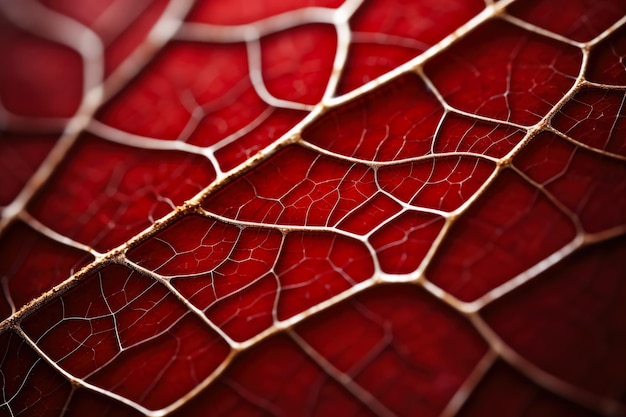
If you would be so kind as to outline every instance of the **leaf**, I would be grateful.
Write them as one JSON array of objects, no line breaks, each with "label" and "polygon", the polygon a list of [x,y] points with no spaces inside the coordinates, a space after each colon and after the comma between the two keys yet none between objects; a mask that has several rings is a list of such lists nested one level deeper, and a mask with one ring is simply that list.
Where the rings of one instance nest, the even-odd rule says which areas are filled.
[{"label": "leaf", "polygon": [[337,415],[420,416],[626,416],[626,149],[625,1],[471,1],[333,0],[194,2],[184,0],[69,2],[59,0],[0,1],[0,44],[5,62],[0,68],[0,275],[2,282],[0,338],[2,393],[0,415],[76,416]]}]

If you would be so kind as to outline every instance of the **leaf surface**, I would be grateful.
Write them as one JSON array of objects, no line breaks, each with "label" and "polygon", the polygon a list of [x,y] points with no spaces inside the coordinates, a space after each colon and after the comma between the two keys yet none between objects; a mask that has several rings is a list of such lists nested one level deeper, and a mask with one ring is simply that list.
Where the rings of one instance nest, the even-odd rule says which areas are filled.
[{"label": "leaf surface", "polygon": [[626,106],[626,3],[622,1],[460,1],[301,0],[297,1],[123,1],[5,0],[0,2],[0,45],[7,64],[0,66],[0,276],[2,284],[0,338],[3,416],[328,416],[626,416]]}]

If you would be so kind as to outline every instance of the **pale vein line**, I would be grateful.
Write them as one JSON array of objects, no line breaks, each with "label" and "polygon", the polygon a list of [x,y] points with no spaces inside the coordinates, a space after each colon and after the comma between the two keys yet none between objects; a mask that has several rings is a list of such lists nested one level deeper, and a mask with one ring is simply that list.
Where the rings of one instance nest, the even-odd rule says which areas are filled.
[{"label": "pale vein line", "polygon": [[65,128],[64,134],[30,178],[15,199],[2,210],[0,221],[0,235],[14,221],[18,213],[23,211],[36,192],[51,175],[75,141],[90,115],[100,103],[103,91],[101,85],[104,65],[103,58],[103,47],[97,35],[88,28],[64,15],[60,14],[29,0],[22,0],[17,8],[13,2],[0,2],[1,9],[15,24],[26,30],[70,48],[80,54],[83,64],[83,95],[77,115],[71,119]]},{"label": "pale vein line", "polygon": [[14,327],[14,329],[17,333],[27,344],[31,348],[37,353],[39,357],[45,361],[49,365],[73,385],[78,385],[120,402],[146,415],[152,415],[151,410],[148,409],[124,397],[75,377],[60,366],[46,354],[39,347],[19,326]]},{"label": "pale vein line", "polygon": [[381,403],[368,391],[361,386],[349,375],[342,372],[334,366],[311,346],[293,330],[289,329],[286,332],[309,358],[315,362],[326,374],[339,383],[349,392],[375,414],[381,417],[394,417],[397,415]]},{"label": "pale vein line", "polygon": [[91,247],[83,244],[63,235],[62,235],[43,224],[27,212],[23,211],[18,214],[18,217],[36,231],[52,240],[60,243],[66,246],[72,247],[91,254],[97,260],[103,257],[103,254],[97,251]]},{"label": "pale vein line", "polygon": [[492,368],[498,357],[497,353],[492,349],[490,348],[463,383],[461,386],[450,400],[439,416],[440,417],[451,417],[456,416],[478,385],[484,378],[489,370]]},{"label": "pale vein line", "polygon": [[[488,7],[485,12],[473,19],[452,35],[409,63],[385,75],[348,95],[346,95],[327,104],[328,107],[339,105],[351,98],[371,90],[381,83],[386,82],[399,76],[404,73],[419,67],[428,59],[448,47],[461,37],[486,20],[501,13],[511,1],[504,1]],[[280,323],[260,337],[256,338],[245,346],[251,346],[268,335],[283,329],[288,329],[300,320],[304,319],[318,311],[325,309],[353,295],[382,281],[374,276],[349,290],[318,305],[306,312],[295,316],[291,319]],[[271,155],[279,148],[298,139],[297,134],[300,128],[323,113],[323,109],[314,109],[310,116],[298,128],[291,131],[262,152],[256,157],[241,165],[239,170],[232,170],[232,175],[226,176],[223,180],[228,180],[233,177],[235,173],[244,171]],[[168,224],[188,211],[191,206],[187,204],[178,208],[162,222],[158,222],[124,245],[122,249],[128,248],[159,230],[163,225]],[[216,188],[217,183],[213,183],[192,200],[192,204],[197,203],[206,195]],[[554,108],[551,114],[558,110],[564,101],[572,96],[570,91]],[[529,133],[535,133],[546,126],[537,125]],[[512,151],[507,157],[502,159],[504,165],[516,152]],[[26,310],[22,314],[16,313],[9,322],[17,321]],[[522,141],[514,151],[518,151],[525,146],[527,141]],[[572,90],[581,85],[582,81],[580,76]],[[585,54],[582,67],[586,67],[587,55]],[[79,273],[70,278],[67,282],[82,275]],[[147,410],[150,415],[164,415],[159,413],[151,412]],[[46,357],[35,347],[42,358]],[[24,334],[20,333],[25,340],[29,341]],[[500,346],[497,342],[493,342],[493,346]],[[223,362],[224,368],[230,360]],[[106,256],[100,263],[106,263]],[[123,398],[118,399],[123,402],[128,401]],[[598,43],[602,36],[595,39]],[[610,31],[605,31],[606,37]],[[64,370],[58,370],[65,375]],[[106,391],[102,393],[111,396]],[[589,238],[589,242],[596,240]],[[475,114],[469,116],[476,118]],[[71,380],[71,375],[66,375]],[[208,386],[208,382],[202,385]],[[61,290],[65,286],[60,286]],[[19,327],[14,327],[20,331]]]},{"label": "pale vein line", "polygon": [[511,365],[518,371],[539,386],[575,404],[581,405],[585,408],[611,416],[620,415],[625,411],[624,407],[616,400],[608,398],[604,398],[566,382],[545,371],[519,354],[495,333],[495,331],[485,322],[483,318],[476,314],[470,314],[469,318],[480,333],[507,363]]},{"label": "pale vein line", "polygon": [[553,40],[573,46],[577,48],[582,49],[586,47],[585,43],[579,42],[574,41],[566,37],[527,22],[523,20],[508,14],[502,16],[503,20],[508,22],[531,33],[534,33]]},{"label": "pale vein line", "polygon": [[321,147],[303,139],[298,145],[312,150],[320,154],[354,163],[368,166],[373,168],[398,165],[444,158],[455,158],[470,157],[485,160],[496,163],[500,161],[498,158],[493,157],[483,154],[468,151],[454,152],[440,152],[417,156],[393,160],[375,161],[341,154]]},{"label": "pale vein line", "polygon": [[318,7],[309,7],[286,12],[248,24],[238,25],[219,25],[203,23],[185,22],[175,36],[175,40],[183,40],[214,43],[236,43],[257,40],[268,35],[303,25],[316,23],[331,24],[335,22],[334,16],[337,9]]},{"label": "pale vein line", "polygon": [[485,22],[503,13],[509,5],[517,0],[502,0],[487,7],[452,33],[424,52],[411,60],[389,72],[384,74],[360,87],[346,94],[334,98],[324,103],[330,107],[335,107],[359,97],[360,97],[382,85],[407,73],[414,72],[431,59],[450,47],[455,44],[466,35],[474,30]]},{"label": "pale vein line", "polygon": [[598,44],[603,41],[618,30],[620,28],[626,24],[626,14],[605,30],[599,35],[595,38],[589,42],[587,44],[589,48],[593,48]]},{"label": "pale vein line", "polygon": [[586,150],[598,155],[616,160],[622,161],[626,161],[626,155],[623,155],[610,152],[589,145],[572,138],[572,137],[556,129],[551,126],[549,126],[544,129],[556,135],[578,147]]},{"label": "pale vein line", "polygon": [[309,111],[313,110],[314,106],[290,101],[277,98],[270,93],[265,84],[262,72],[262,60],[261,45],[258,39],[246,41],[249,69],[249,73],[250,79],[255,90],[261,99],[270,105],[275,107],[289,109],[305,111]]}]

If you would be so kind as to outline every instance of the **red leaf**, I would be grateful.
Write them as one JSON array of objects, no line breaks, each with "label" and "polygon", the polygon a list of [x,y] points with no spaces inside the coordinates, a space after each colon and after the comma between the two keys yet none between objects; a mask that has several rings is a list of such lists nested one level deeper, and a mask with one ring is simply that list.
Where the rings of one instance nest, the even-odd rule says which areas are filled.
[{"label": "red leaf", "polygon": [[0,45],[4,60],[0,68],[0,332],[1,416],[328,416],[626,416],[625,261],[626,212],[625,1],[532,1],[276,0],[259,1],[121,0],[25,0],[0,2]]}]

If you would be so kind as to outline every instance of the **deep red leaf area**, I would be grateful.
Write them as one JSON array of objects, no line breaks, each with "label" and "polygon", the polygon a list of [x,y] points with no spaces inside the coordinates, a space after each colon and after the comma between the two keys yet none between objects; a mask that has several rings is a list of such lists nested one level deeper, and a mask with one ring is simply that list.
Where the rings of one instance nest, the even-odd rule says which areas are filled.
[{"label": "deep red leaf area", "polygon": [[35,218],[65,236],[83,242],[100,251],[105,251],[121,244],[201,190],[203,185],[215,178],[214,169],[206,159],[181,152],[166,153],[146,150],[137,152],[132,148],[108,142],[88,134],[79,139],[72,152],[76,154],[65,161],[49,184],[49,188],[33,200],[30,210]]},{"label": "deep red leaf area", "polygon": [[[521,2],[510,7],[509,11],[513,16],[521,18],[531,23],[573,40],[582,42],[591,40],[600,34],[622,17],[626,11],[626,5],[620,1],[603,0],[591,3],[585,0],[577,0],[569,2],[567,8],[563,9],[548,0],[541,0],[532,2]],[[551,18],[556,11],[560,11],[558,19]],[[583,14],[586,18],[580,19]]]},{"label": "deep red leaf area", "polygon": [[531,125],[539,121],[572,86],[579,71],[582,55],[579,49],[537,35],[502,21],[495,20],[482,26],[448,50],[428,63],[425,68],[425,72],[450,105],[469,113],[524,125]]},{"label": "deep red leaf area", "polygon": [[590,81],[614,85],[623,85],[626,79],[626,72],[623,67],[623,60],[626,55],[626,43],[624,35],[626,29],[622,28],[617,30],[612,34],[592,52],[590,62],[588,66],[587,76]]},{"label": "deep red leaf area", "polygon": [[571,138],[586,145],[612,153],[626,156],[625,142],[618,137],[625,130],[624,123],[624,105],[626,94],[622,91],[603,90],[595,88],[585,88],[578,92],[573,98],[555,117],[552,122],[553,126]]},{"label": "deep red leaf area", "polygon": [[0,190],[0,205],[5,206],[10,204],[20,192],[26,183],[47,155],[56,142],[57,137],[52,135],[28,134],[24,135],[7,132],[0,132],[0,169],[3,175],[2,180],[2,187]]},{"label": "deep red leaf area", "polygon": [[325,91],[325,85],[332,71],[333,55],[327,53],[335,49],[337,42],[335,27],[328,25],[305,25],[267,36],[261,40],[262,68],[263,76],[268,92],[273,96],[281,99],[314,105],[320,101]]},{"label": "deep red leaf area", "polygon": [[497,362],[487,374],[472,396],[458,415],[462,417],[476,417],[486,415],[485,410],[496,415],[503,415],[515,417],[530,416],[544,417],[557,416],[586,417],[598,416],[596,414],[584,409],[576,407],[551,393],[543,390],[521,376],[513,369],[503,363]]},{"label": "deep red leaf area", "polygon": [[89,27],[100,39],[104,47],[105,73],[110,74],[144,41],[146,36],[159,18],[169,3],[165,0],[141,0],[128,4],[122,0],[97,0],[84,4],[75,4],[71,1],[65,0],[41,0],[42,4]]},{"label": "deep red leaf area", "polygon": [[0,416],[297,416],[626,416],[626,262],[626,52],[625,1],[460,1],[275,1],[241,2],[24,0],[0,2],[0,48],[7,64],[0,66],[0,284],[0,367],[2,394]]},{"label": "deep red leaf area", "polygon": [[187,19],[192,22],[198,22],[221,25],[239,25],[253,22],[273,17],[281,14],[299,10],[308,7],[338,8],[342,3],[340,0],[304,0],[282,1],[262,0],[252,4],[243,0],[237,0],[227,4],[220,2],[201,2],[195,6],[189,14]]},{"label": "deep red leaf area", "polygon": [[24,116],[57,117],[69,117],[76,112],[81,100],[83,71],[79,54],[62,45],[26,32],[20,27],[12,23],[5,15],[0,20],[0,43],[5,59],[12,65],[2,65],[0,71],[0,93],[2,97],[2,107],[7,112]]},{"label": "deep red leaf area", "polygon": [[484,2],[476,0],[462,1],[450,0],[434,2],[415,2],[404,0],[376,0],[363,3],[350,20],[350,27],[353,32],[349,53],[351,64],[344,69],[339,89],[339,93],[345,93],[393,69],[420,54],[438,42],[479,13],[484,7]]},{"label": "deep red leaf area", "polygon": [[96,118],[108,127],[116,129],[114,133],[120,141],[153,139],[172,140],[206,148],[213,153],[224,171],[231,169],[278,138],[296,124],[306,113],[295,110],[276,108],[265,103],[254,89],[249,76],[245,44],[227,45],[213,45],[186,43],[171,43],[140,77],[132,88],[126,89],[103,108]]},{"label": "deep red leaf area", "polygon": [[[625,399],[623,376],[626,371],[626,362],[622,353],[626,347],[626,339],[623,332],[626,314],[623,302],[626,271],[623,260],[626,242],[621,238],[593,248],[587,248],[569,263],[557,266],[526,287],[501,299],[486,309],[485,314],[486,320],[508,345],[550,373],[571,383],[603,396],[613,397],[622,403]],[[554,292],[558,292],[561,297],[553,297]]]},{"label": "deep red leaf area", "polygon": [[55,241],[40,234],[22,222],[15,222],[7,231],[0,248],[0,258],[2,266],[3,283],[6,296],[2,299],[1,306],[2,318],[7,318],[30,301],[66,279],[68,273],[76,272],[83,266],[93,260],[93,256],[71,247],[59,245]]},{"label": "deep red leaf area", "polygon": [[[226,343],[175,300],[174,296],[157,283],[119,266],[109,266],[68,293],[52,302],[22,323],[23,329],[49,357],[53,358],[62,368],[84,380],[155,409],[168,405],[202,381],[223,361],[228,351]],[[180,378],[180,369],[186,369],[184,380]]]}]

